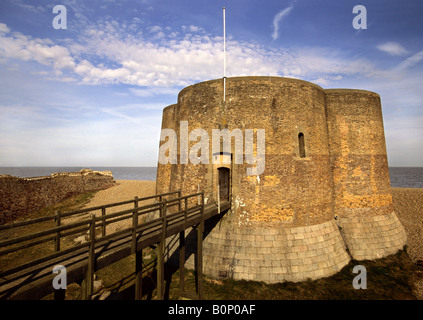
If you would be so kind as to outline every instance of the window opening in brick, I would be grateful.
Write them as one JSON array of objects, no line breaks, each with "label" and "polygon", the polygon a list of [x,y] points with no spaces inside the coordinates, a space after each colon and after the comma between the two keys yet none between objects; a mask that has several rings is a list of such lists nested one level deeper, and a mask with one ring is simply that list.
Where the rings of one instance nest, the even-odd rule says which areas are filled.
[{"label": "window opening in brick", "polygon": [[302,158],[306,157],[305,148],[304,135],[303,133],[299,133],[298,137],[299,143],[299,156]]}]

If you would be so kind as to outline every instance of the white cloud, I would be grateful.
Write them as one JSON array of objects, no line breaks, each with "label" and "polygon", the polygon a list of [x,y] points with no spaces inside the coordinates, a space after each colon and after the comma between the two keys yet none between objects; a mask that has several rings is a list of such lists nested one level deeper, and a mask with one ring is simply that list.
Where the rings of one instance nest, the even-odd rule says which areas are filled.
[{"label": "white cloud", "polygon": [[10,31],[10,30],[7,26],[6,24],[2,23],[0,23],[0,33],[9,33]]},{"label": "white cloud", "polygon": [[198,32],[200,29],[198,26],[190,25],[189,28],[190,32]]},{"label": "white cloud", "polygon": [[149,28],[149,31],[153,33],[157,33],[162,31],[162,27],[155,25],[157,26],[153,26]]},{"label": "white cloud", "polygon": [[398,56],[407,54],[408,52],[402,45],[396,42],[387,42],[382,44],[381,44],[376,47],[379,50],[387,53],[394,56]]},{"label": "white cloud", "polygon": [[200,27],[192,25],[186,26],[187,25],[183,25],[182,27],[181,25],[181,29],[185,32],[190,32],[194,33],[196,32],[205,31]]},{"label": "white cloud", "polygon": [[[163,34],[169,40],[161,42],[143,39],[128,33],[126,29],[116,21],[102,21],[100,27],[86,29],[79,38],[63,45],[58,45],[48,39],[35,39],[19,33],[0,33],[0,61],[6,59],[14,59],[26,61],[35,61],[53,68],[56,74],[70,82],[78,78],[80,83],[96,85],[103,84],[126,84],[145,88],[133,90],[133,94],[145,97],[162,94],[173,94],[176,89],[200,81],[222,77],[223,56],[223,37],[214,37],[200,30],[194,34],[188,33],[170,39],[165,32],[172,34],[171,30],[154,25],[150,30]],[[319,84],[327,85],[345,76],[381,77],[385,72],[377,69],[371,62],[363,59],[352,59],[336,50],[321,48],[309,48],[290,50],[270,50],[259,45],[229,39],[227,43],[228,76],[263,75],[286,76],[308,80],[316,80]],[[423,53],[403,63],[405,67],[423,58]],[[194,26],[184,27],[189,32],[198,29]],[[7,25],[0,25],[0,30],[8,30]],[[287,13],[288,8],[281,12]],[[284,15],[280,13],[279,20]]]},{"label": "white cloud", "polygon": [[289,6],[291,7],[288,7],[283,10],[282,10],[275,15],[273,21],[273,26],[274,30],[272,34],[272,39],[275,40],[278,38],[279,34],[279,24],[284,17],[288,15],[293,8],[293,6]]},{"label": "white cloud", "polygon": [[[149,88],[148,86],[147,88],[139,89],[132,88],[131,87],[130,92],[136,96],[143,97],[149,97],[157,95],[170,95],[175,96],[178,94],[179,90],[180,89],[165,87]],[[160,107],[163,108],[163,107],[164,106]]]},{"label": "white cloud", "polygon": [[[68,68],[72,69],[76,66],[74,60],[70,55],[69,50],[63,46],[53,45],[52,41],[45,39],[33,39],[30,37],[17,33],[7,36],[7,32],[0,35],[0,58],[12,58],[25,61],[36,61],[43,65],[49,65],[58,70]],[[2,29],[6,31],[8,28],[3,26]]]},{"label": "white cloud", "polygon": [[21,0],[15,0],[14,3],[16,5],[26,10],[31,11],[35,13],[45,12],[46,10],[46,8],[45,7],[41,5],[35,6],[36,5],[31,5],[23,3]]},{"label": "white cloud", "polygon": [[408,58],[403,61],[398,65],[397,70],[404,70],[409,68],[417,64],[421,61],[423,60],[423,51],[421,51]]}]

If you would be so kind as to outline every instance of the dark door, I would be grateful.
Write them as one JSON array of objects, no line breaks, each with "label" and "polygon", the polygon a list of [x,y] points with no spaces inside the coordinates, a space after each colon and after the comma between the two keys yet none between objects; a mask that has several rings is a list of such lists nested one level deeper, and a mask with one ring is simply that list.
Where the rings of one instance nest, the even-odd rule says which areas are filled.
[{"label": "dark door", "polygon": [[223,201],[229,201],[230,187],[230,169],[228,168],[218,168],[219,176],[220,196],[220,200]]}]

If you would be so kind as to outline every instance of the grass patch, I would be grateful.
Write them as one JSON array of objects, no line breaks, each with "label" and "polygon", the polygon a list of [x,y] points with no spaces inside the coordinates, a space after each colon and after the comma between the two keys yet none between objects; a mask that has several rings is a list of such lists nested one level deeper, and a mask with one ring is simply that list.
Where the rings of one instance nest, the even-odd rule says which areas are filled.
[{"label": "grass patch", "polygon": [[[404,249],[396,254],[381,259],[369,261],[352,261],[339,272],[331,277],[294,283],[290,282],[267,284],[263,282],[227,279],[216,279],[204,276],[203,285],[204,300],[416,300],[417,298],[413,291],[414,282],[418,280],[423,281],[423,267],[412,262]],[[96,275],[105,280],[106,288],[103,289],[113,291],[112,299],[134,299],[134,289],[134,260],[129,257],[107,270],[109,267],[99,271]],[[195,299],[196,286],[194,270],[185,270],[185,292],[182,296],[179,287],[179,271],[169,266],[166,266],[165,298],[172,300],[182,299],[187,297]],[[144,272],[143,291],[143,299],[152,300],[157,299],[156,292],[156,275],[154,267],[148,272]],[[352,271],[355,265],[364,265],[367,273],[367,289],[354,289],[352,284],[353,280],[358,274],[354,274]],[[155,257],[151,257],[148,262],[154,266]]]},{"label": "grass patch", "polygon": [[[252,300],[338,300],[391,300],[415,300],[416,297],[413,292],[413,285],[414,281],[423,279],[423,268],[413,263],[404,250],[382,259],[368,261],[352,261],[339,272],[333,276],[316,280],[309,280],[296,283],[288,282],[273,284],[268,284],[261,282],[241,280],[237,281],[229,279],[220,280],[204,277],[204,299],[211,300],[229,299]],[[358,275],[352,272],[355,265],[362,265],[366,267],[367,277],[367,289],[355,290],[351,282]],[[189,272],[186,281],[188,291],[195,292],[194,272]],[[170,292],[170,299],[179,299],[175,284],[175,290]],[[179,275],[175,275],[171,280],[178,284]]]}]

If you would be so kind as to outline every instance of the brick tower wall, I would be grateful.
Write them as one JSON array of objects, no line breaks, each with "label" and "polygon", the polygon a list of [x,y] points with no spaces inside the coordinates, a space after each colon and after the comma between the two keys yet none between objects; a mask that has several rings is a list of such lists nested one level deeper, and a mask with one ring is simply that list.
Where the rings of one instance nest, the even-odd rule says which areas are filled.
[{"label": "brick tower wall", "polygon": [[[159,162],[157,166],[156,190],[156,194],[167,193],[173,191],[172,186],[172,181],[171,177],[172,171],[172,164],[168,163],[169,164],[162,164]],[[178,123],[177,110],[177,104],[173,104],[163,109],[162,122],[162,129],[169,129],[176,130]],[[163,141],[160,145],[165,143],[168,141]]]},{"label": "brick tower wall", "polygon": [[405,232],[394,212],[391,193],[380,96],[375,93],[361,90],[346,90],[334,89],[325,91],[326,95],[329,140],[334,186],[333,192],[335,212],[338,217],[348,247],[354,259],[372,259],[382,257],[395,252],[403,247],[406,241]]},{"label": "brick tower wall", "polygon": [[[209,198],[215,199],[217,195],[217,166],[212,166],[212,130],[221,128],[222,123],[226,123],[229,130],[240,129],[245,139],[245,129],[264,129],[266,139],[265,170],[259,177],[246,174],[247,168],[253,166],[246,163],[231,166],[231,183],[235,214],[232,219],[235,224],[248,225],[272,222],[283,222],[293,226],[309,225],[325,222],[332,218],[332,182],[329,156],[324,91],[319,87],[306,81],[273,77],[241,77],[227,79],[226,88],[226,106],[222,108],[223,90],[223,79],[207,81],[186,88],[180,92],[177,105],[179,121],[188,121],[189,131],[199,128],[206,130],[209,138],[209,165],[175,165],[172,181],[181,188],[184,194],[196,192],[200,183],[200,189],[210,192]],[[306,156],[302,159],[299,154],[299,132],[304,134]],[[232,154],[235,154],[235,139],[232,139]],[[198,141],[191,141],[190,148]],[[256,151],[257,134],[254,138]],[[178,140],[178,150],[180,150],[180,140]]]}]

